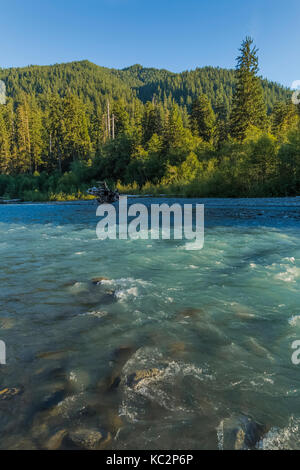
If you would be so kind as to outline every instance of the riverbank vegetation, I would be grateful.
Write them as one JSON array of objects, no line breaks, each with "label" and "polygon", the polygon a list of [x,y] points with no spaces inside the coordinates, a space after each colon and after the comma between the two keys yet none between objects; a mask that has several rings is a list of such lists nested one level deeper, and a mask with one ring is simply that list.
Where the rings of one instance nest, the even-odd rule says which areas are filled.
[{"label": "riverbank vegetation", "polygon": [[300,194],[300,146],[299,105],[293,104],[289,90],[259,78],[257,51],[249,37],[241,45],[236,72],[208,67],[178,74],[135,66],[121,71],[105,69],[86,62],[43,67],[30,67],[23,69],[0,70],[0,78],[5,82],[8,96],[7,103],[0,106],[0,197],[36,201],[90,198],[85,191],[99,180],[106,180],[124,193],[183,195],[189,197],[225,197],[292,196]]}]

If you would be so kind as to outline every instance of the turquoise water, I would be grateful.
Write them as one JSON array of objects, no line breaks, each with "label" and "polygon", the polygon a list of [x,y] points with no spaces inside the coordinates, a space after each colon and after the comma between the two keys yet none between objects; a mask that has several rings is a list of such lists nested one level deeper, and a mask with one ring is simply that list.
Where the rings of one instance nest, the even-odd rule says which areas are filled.
[{"label": "turquoise water", "polygon": [[[262,449],[300,448],[300,367],[291,362],[293,340],[300,340],[300,198],[285,199],[245,199],[175,200],[181,203],[205,203],[205,244],[202,251],[189,251],[186,241],[138,240],[98,240],[96,236],[96,206],[92,203],[33,204],[0,206],[0,249],[1,257],[0,286],[0,339],[6,342],[7,364],[1,365],[0,389],[16,390],[14,396],[0,395],[0,448],[68,448],[75,444],[68,436],[78,429],[101,431],[105,438],[101,446],[110,449],[226,449],[226,429],[232,423],[247,418],[265,429],[252,445]],[[155,369],[135,387],[130,381],[131,373]],[[143,198],[131,202],[176,202],[171,200]],[[102,276],[108,279],[95,285],[90,279]],[[65,436],[54,445],[52,436],[61,436]]]}]

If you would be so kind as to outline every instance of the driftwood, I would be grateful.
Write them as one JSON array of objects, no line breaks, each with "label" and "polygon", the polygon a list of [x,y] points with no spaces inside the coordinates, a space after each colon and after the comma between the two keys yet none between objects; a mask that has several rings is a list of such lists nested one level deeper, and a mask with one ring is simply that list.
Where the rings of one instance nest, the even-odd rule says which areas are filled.
[{"label": "driftwood", "polygon": [[97,200],[99,204],[107,203],[111,203],[115,202],[119,200],[119,194],[117,190],[114,191],[109,189],[109,188],[106,183],[107,182],[97,182],[98,187],[97,185],[87,190],[87,193],[95,197]]}]

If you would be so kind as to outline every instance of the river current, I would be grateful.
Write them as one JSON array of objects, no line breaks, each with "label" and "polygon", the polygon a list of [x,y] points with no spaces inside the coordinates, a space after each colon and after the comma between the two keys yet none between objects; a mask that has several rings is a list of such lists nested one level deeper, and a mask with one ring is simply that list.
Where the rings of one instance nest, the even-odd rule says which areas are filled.
[{"label": "river current", "polygon": [[203,199],[199,200],[135,198],[130,203],[201,203],[205,205],[205,242],[202,250],[189,250],[189,243],[183,240],[99,240],[96,235],[96,205],[92,202],[0,205],[0,339],[6,344],[6,365],[0,365],[0,449],[79,448],[134,449],[220,449],[229,448],[300,449],[300,366],[292,362],[292,343],[300,338],[300,198],[248,199]]}]

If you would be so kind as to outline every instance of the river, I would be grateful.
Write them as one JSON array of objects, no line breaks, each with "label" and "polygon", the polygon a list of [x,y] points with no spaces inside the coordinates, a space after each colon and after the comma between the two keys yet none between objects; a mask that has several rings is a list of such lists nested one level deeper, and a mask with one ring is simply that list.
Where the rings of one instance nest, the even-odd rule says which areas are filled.
[{"label": "river", "polygon": [[[99,240],[96,235],[96,206],[92,202],[0,205],[0,339],[6,344],[6,364],[0,366],[0,445],[2,449],[53,448],[160,449],[222,449],[227,448],[300,449],[300,366],[292,363],[292,343],[300,338],[300,198],[248,199],[203,199],[199,200],[136,198],[129,202],[152,203],[201,203],[205,205],[205,242],[202,250],[190,250],[185,240]],[[91,279],[105,277],[97,283]]]}]

